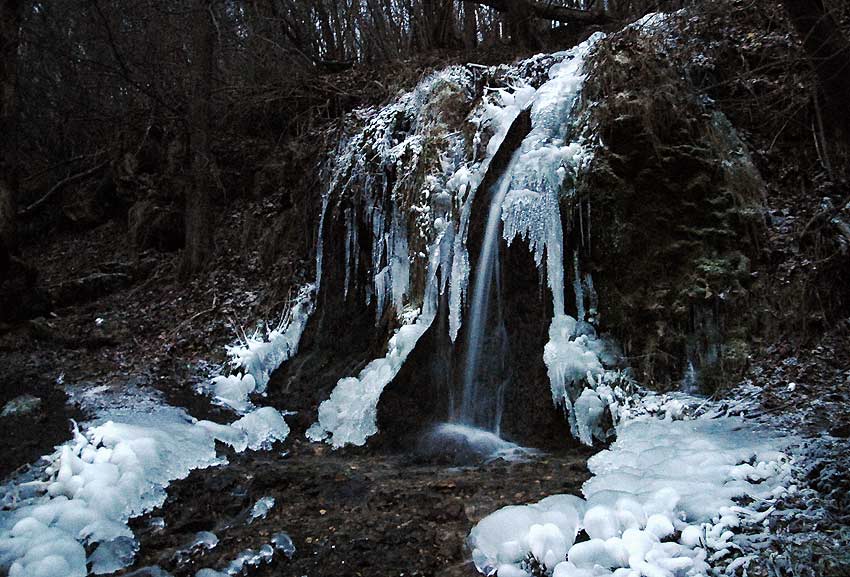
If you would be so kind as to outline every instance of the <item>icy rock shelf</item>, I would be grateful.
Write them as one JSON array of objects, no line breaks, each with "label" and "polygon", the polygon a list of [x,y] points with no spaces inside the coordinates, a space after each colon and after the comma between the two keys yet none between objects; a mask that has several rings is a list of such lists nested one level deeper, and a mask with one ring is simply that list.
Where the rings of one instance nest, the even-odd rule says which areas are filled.
[{"label": "icy rock shelf", "polygon": [[[588,465],[594,476],[583,485],[584,499],[571,495],[553,495],[533,504],[504,507],[485,518],[468,535],[475,565],[481,574],[502,577],[527,577],[542,574],[558,577],[674,577],[731,574],[750,563],[754,552],[770,543],[767,518],[774,510],[772,504],[783,495],[794,492],[789,446],[793,441],[768,428],[731,416],[704,415],[687,419],[686,404],[700,404],[700,399],[681,397],[659,407],[664,419],[642,412],[640,416],[624,418],[617,430],[617,441],[590,459]],[[582,529],[590,540],[574,542]]]}]

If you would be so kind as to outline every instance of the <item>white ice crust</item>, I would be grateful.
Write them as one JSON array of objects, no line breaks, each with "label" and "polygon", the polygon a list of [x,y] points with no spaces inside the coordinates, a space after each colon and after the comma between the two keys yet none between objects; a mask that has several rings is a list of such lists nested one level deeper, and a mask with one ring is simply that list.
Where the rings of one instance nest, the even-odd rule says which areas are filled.
[{"label": "white ice crust", "polygon": [[[192,470],[225,463],[216,453],[216,440],[232,445],[237,450],[268,448],[276,440],[283,440],[290,431],[281,414],[271,407],[260,408],[229,425],[193,420],[184,411],[149,396],[120,409],[112,408],[102,411],[98,418],[75,431],[74,438],[45,458],[49,465],[30,478],[14,481],[3,487],[5,509],[0,514],[0,572],[7,572],[10,577],[81,577],[87,575],[87,562],[92,564],[93,574],[111,573],[130,564],[138,546],[126,521],[162,505],[166,495],[165,488],[171,481],[186,477]],[[86,546],[92,548],[92,554],[86,555]]]},{"label": "white ice crust", "polygon": [[[482,520],[470,533],[469,540],[477,570],[486,575],[528,577],[535,566],[542,565],[543,573],[557,577],[678,577],[719,574],[749,562],[749,556],[741,554],[764,545],[770,539],[765,519],[773,511],[772,502],[790,490],[791,463],[786,451],[790,441],[769,430],[732,416],[709,416],[682,420],[682,401],[672,401],[662,420],[649,415],[625,419],[618,428],[616,442],[590,459],[588,465],[593,475],[582,488],[585,499],[569,495],[555,495],[535,504],[504,507]],[[576,534],[583,529],[590,539],[574,545]]]}]

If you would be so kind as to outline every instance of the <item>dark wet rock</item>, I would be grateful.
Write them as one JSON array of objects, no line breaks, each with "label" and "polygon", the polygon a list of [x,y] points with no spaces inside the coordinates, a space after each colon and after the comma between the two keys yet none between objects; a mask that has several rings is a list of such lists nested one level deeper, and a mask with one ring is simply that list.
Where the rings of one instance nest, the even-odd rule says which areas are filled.
[{"label": "dark wet rock", "polygon": [[389,314],[381,319],[376,319],[374,299],[367,305],[366,290],[371,277],[367,277],[371,254],[370,236],[363,223],[358,235],[359,243],[354,250],[359,251],[359,268],[350,274],[348,294],[344,290],[346,275],[345,248],[347,240],[344,211],[347,206],[329,206],[324,225],[324,251],[322,281],[317,300],[316,310],[309,319],[299,346],[299,354],[272,375],[268,388],[269,397],[274,401],[280,398],[281,405],[299,414],[289,422],[294,434],[302,434],[316,419],[316,409],[319,403],[328,398],[339,378],[356,375],[373,359],[384,355],[391,328]]},{"label": "dark wet rock", "polygon": [[45,314],[49,309],[49,299],[47,294],[38,284],[38,273],[36,269],[25,261],[11,255],[6,263],[5,270],[0,277],[0,322],[15,322]]}]

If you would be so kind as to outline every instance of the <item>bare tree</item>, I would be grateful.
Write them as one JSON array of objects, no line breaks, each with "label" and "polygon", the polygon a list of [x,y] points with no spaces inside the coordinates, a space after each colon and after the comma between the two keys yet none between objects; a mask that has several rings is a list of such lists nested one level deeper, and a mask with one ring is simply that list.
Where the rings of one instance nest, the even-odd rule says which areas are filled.
[{"label": "bare tree", "polygon": [[189,107],[189,126],[193,182],[186,200],[186,238],[182,269],[184,275],[195,274],[205,266],[212,252],[213,239],[212,216],[210,195],[211,189],[211,159],[209,149],[210,115],[213,71],[213,56],[215,37],[215,27],[212,0],[196,0],[196,15],[192,29],[192,96]]},{"label": "bare tree", "polygon": [[604,23],[611,19],[601,10],[586,10],[569,7],[557,4],[550,1],[532,0],[464,0],[467,5],[476,4],[487,6],[503,14],[506,19],[512,41],[516,44],[536,49],[540,47],[540,41],[535,31],[536,24],[539,19],[584,25]]},{"label": "bare tree", "polygon": [[9,254],[15,247],[15,194],[17,186],[17,163],[16,94],[17,58],[19,42],[20,16],[18,0],[1,0],[0,5],[0,92],[0,132],[3,136],[0,140],[0,273],[4,273],[8,264]]},{"label": "bare tree", "polygon": [[846,135],[850,135],[850,117],[847,112],[850,101],[850,42],[843,34],[836,21],[824,5],[823,0],[784,0],[785,7],[797,32],[802,40],[804,48],[814,68],[833,121],[843,126]]}]

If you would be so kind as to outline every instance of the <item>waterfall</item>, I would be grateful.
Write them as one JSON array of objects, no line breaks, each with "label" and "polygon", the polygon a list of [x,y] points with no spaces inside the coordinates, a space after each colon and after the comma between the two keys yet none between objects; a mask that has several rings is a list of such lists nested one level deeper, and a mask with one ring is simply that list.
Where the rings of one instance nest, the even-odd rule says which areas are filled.
[{"label": "waterfall", "polygon": [[[469,329],[467,335],[467,350],[465,362],[462,399],[459,413],[455,416],[455,420],[467,425],[481,427],[491,431],[498,432],[501,415],[501,403],[504,386],[497,387],[494,394],[487,395],[482,389],[482,383],[479,374],[479,361],[485,338],[485,331],[489,314],[489,301],[493,283],[494,273],[498,266],[498,254],[502,216],[502,204],[510,189],[512,168],[515,162],[515,155],[496,186],[489,209],[485,232],[476,269],[475,280],[469,316]],[[504,327],[499,318],[499,338],[504,342]]]}]

